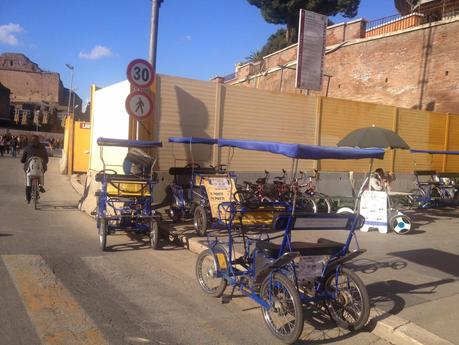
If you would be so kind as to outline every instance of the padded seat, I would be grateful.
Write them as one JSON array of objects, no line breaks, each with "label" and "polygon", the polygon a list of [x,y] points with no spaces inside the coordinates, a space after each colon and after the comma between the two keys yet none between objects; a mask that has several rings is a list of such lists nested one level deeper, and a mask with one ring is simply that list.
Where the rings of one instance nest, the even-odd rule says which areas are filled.
[{"label": "padded seat", "polygon": [[[142,178],[135,175],[114,174],[105,174],[107,181],[123,181],[144,182],[149,182],[149,179]],[[103,178],[104,174],[102,173],[97,173],[95,177],[96,182],[101,182]]]},{"label": "padded seat", "polygon": [[[343,248],[345,244],[329,240],[323,238],[319,238],[317,243],[307,242],[292,242],[291,245],[292,251],[300,252],[301,256],[326,255],[332,255],[338,252]],[[266,241],[257,241],[256,248],[265,252],[269,255],[275,257],[278,255],[281,245],[273,243]]]},{"label": "padded seat", "polygon": [[169,170],[169,174],[173,176],[178,175],[190,175],[194,172],[196,174],[215,174],[217,169],[213,168],[208,168],[204,167],[204,168],[200,167],[200,168],[182,167],[171,167]]}]

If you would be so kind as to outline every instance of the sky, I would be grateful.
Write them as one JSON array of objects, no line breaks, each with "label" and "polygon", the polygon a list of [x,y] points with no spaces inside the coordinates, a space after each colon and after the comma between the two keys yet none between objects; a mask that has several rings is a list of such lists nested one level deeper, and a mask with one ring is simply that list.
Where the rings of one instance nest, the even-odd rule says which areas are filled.
[{"label": "sky", "polygon": [[[130,61],[137,58],[148,59],[151,6],[150,0],[0,0],[0,53],[9,52],[22,53],[45,70],[59,73],[65,87],[70,87],[71,72],[64,64],[74,65],[74,90],[86,102],[89,98],[91,83],[101,87],[105,87],[126,79],[126,68]],[[245,0],[164,0],[160,8],[158,35],[157,62],[157,73],[203,80],[207,80],[218,75],[223,76],[234,72],[235,64],[246,60],[247,56],[261,48],[269,36],[283,26],[266,23],[257,9]],[[359,12],[355,18],[377,19],[397,13],[392,0],[361,0]],[[336,23],[352,20],[338,16],[331,19]]]}]

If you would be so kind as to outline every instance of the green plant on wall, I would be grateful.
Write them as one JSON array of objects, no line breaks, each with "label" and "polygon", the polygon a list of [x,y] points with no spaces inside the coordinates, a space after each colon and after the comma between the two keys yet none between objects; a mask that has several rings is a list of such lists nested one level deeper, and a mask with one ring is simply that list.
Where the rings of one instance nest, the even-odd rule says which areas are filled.
[{"label": "green plant on wall", "polygon": [[[300,9],[303,9],[323,14],[329,16],[333,16],[337,14],[341,14],[345,17],[354,17],[357,13],[360,0],[247,0],[250,4],[259,8],[264,19],[269,23],[286,25],[286,29],[280,29],[268,38],[267,43],[256,53],[260,53],[264,56],[297,42],[299,15]],[[251,58],[253,57],[260,60],[260,54],[252,54],[247,58],[252,61],[258,61]]]}]

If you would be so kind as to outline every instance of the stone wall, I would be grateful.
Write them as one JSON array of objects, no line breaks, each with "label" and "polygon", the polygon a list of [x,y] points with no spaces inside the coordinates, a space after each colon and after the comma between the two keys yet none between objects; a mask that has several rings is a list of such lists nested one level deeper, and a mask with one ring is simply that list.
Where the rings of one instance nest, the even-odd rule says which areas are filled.
[{"label": "stone wall", "polygon": [[[325,60],[325,75],[323,89],[321,94],[337,98],[391,105],[408,108],[429,110],[459,114],[459,39],[459,17],[419,26],[401,31],[369,38],[355,39],[329,47]],[[262,63],[263,67],[262,72],[257,74],[239,76],[236,69],[236,78],[227,83],[287,92],[301,92],[295,88],[296,44],[283,50],[265,57]],[[341,35],[335,32],[333,37],[337,38]],[[336,31],[341,27],[335,27]]]},{"label": "stone wall", "polygon": [[44,101],[55,104],[63,103],[64,93],[60,78],[58,73],[44,72],[32,72],[9,70],[0,69],[0,81],[11,90],[10,102],[14,103],[33,102],[39,102]]}]

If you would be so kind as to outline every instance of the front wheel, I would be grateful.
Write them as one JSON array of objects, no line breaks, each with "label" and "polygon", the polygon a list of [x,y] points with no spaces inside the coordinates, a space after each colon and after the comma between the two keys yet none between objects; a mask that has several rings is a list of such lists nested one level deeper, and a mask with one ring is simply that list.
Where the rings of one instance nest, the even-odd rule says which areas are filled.
[{"label": "front wheel", "polygon": [[260,291],[260,297],[270,305],[270,307],[261,309],[264,321],[268,328],[275,337],[287,344],[294,343],[300,336],[303,330],[304,324],[302,305],[298,292],[291,280],[279,273],[275,273],[267,276],[262,283]]},{"label": "front wheel", "polygon": [[330,297],[324,302],[330,315],[340,328],[347,329],[353,331],[358,331],[364,327],[369,318],[370,304],[368,294],[365,286],[360,278],[352,271],[346,268],[342,267],[335,271],[331,272],[325,279],[325,290]]},{"label": "front wheel", "polygon": [[208,218],[207,212],[203,206],[200,205],[195,208],[194,212],[193,223],[195,230],[199,236],[205,236],[208,228],[209,223]]},{"label": "front wheel", "polygon": [[195,269],[196,277],[198,281],[199,285],[204,292],[209,295],[215,297],[221,297],[225,290],[227,285],[227,281],[223,278],[217,276],[217,268],[215,259],[213,253],[209,248],[200,253],[197,259]]},{"label": "front wheel", "polygon": [[106,245],[108,229],[108,221],[109,220],[101,218],[103,219],[100,219],[100,225],[98,230],[99,232],[99,245],[101,250],[104,251],[106,250]]},{"label": "front wheel", "polygon": [[155,250],[159,248],[159,229],[157,221],[155,219],[151,219],[150,222],[150,231],[149,235],[150,239],[150,245],[153,250]]}]

